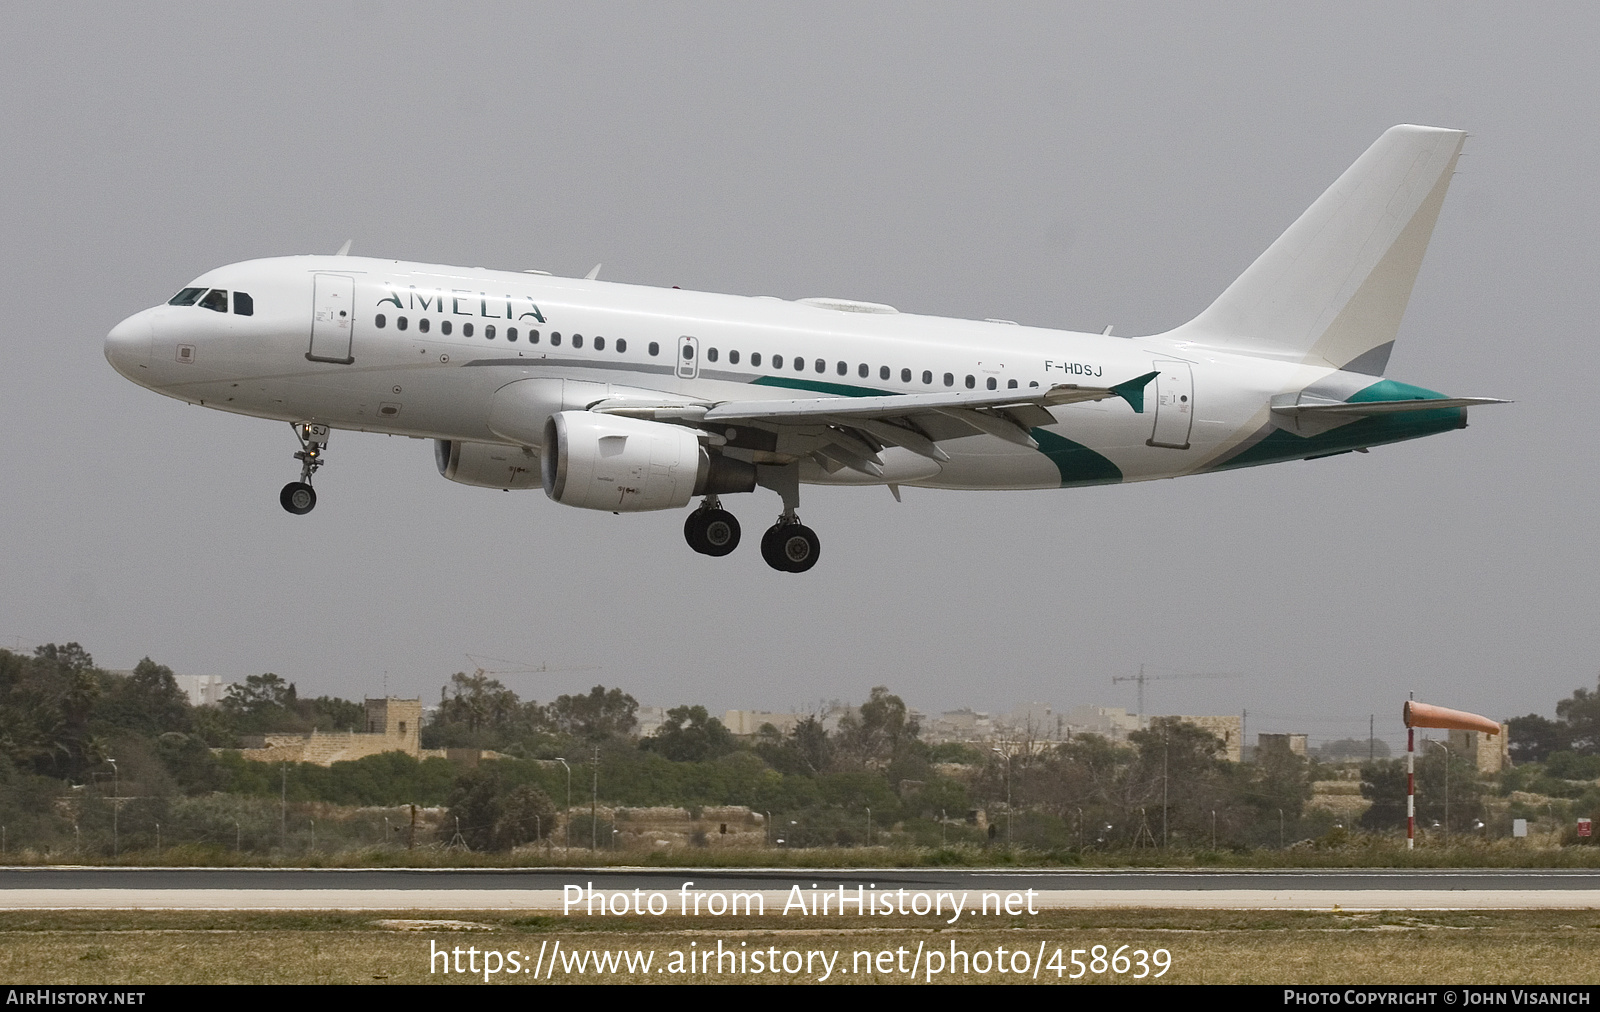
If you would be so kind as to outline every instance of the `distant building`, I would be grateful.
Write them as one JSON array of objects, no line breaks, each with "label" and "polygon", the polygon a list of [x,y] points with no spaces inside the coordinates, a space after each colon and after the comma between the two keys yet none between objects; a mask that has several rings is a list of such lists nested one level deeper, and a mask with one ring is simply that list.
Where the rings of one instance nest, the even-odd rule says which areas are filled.
[{"label": "distant building", "polygon": [[757,735],[764,724],[770,724],[781,734],[788,734],[800,723],[807,718],[810,714],[789,713],[755,710],[726,710],[721,722],[734,736],[751,737]]},{"label": "distant building", "polygon": [[240,750],[242,756],[253,761],[276,762],[303,762],[326,766],[335,762],[355,760],[370,755],[394,751],[403,752],[417,758],[446,757],[445,750],[421,750],[420,745],[420,730],[422,707],[420,699],[402,699],[387,697],[379,699],[366,698],[366,731],[314,731],[304,733],[245,736],[246,747]]},{"label": "distant building", "polygon": [[946,711],[928,719],[921,725],[921,738],[932,745],[955,742],[986,742],[994,739],[996,731],[995,723],[987,712],[975,711],[967,707],[958,710]]},{"label": "distant building", "polygon": [[1256,750],[1258,756],[1267,751],[1276,750],[1286,750],[1292,754],[1304,757],[1308,755],[1308,735],[1289,733],[1283,734],[1270,734],[1264,733],[1259,735]]},{"label": "distant building", "polygon": [[185,693],[191,706],[195,707],[208,706],[220,706],[231,683],[224,682],[218,675],[175,675],[174,679],[179,689]]},{"label": "distant building", "polygon": [[1471,730],[1449,730],[1447,744],[1451,751],[1473,763],[1481,775],[1493,775],[1510,766],[1508,725],[1502,722],[1500,733],[1493,735]]},{"label": "distant building", "polygon": [[1116,741],[1125,740],[1129,733],[1139,729],[1140,721],[1137,715],[1129,714],[1125,708],[1079,705],[1063,714],[1064,729],[1072,734],[1095,734]]},{"label": "distant building", "polygon": [[[1242,718],[1238,715],[1177,715],[1167,718],[1190,724],[1209,732],[1221,741],[1223,748],[1221,757],[1231,762],[1240,762],[1242,757]],[[1305,755],[1305,735],[1300,737],[1300,754]]]}]

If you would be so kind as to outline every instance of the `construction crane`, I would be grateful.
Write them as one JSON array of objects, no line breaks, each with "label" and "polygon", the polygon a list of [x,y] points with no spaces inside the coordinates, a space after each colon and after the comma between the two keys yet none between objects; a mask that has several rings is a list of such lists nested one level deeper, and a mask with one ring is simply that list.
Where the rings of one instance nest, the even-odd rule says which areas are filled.
[{"label": "construction crane", "polygon": [[[546,662],[542,662],[537,666],[528,666],[516,661],[467,653],[463,655],[475,666],[474,677],[553,673],[564,673],[597,670],[601,670],[599,665],[552,667]],[[486,667],[484,661],[511,666],[503,668],[490,669]]]},{"label": "construction crane", "polygon": [[1146,675],[1145,665],[1141,664],[1137,675],[1129,676],[1113,676],[1112,683],[1135,682],[1137,687],[1137,710],[1140,728],[1145,728],[1147,724],[1144,696],[1144,689],[1146,681],[1153,681],[1196,678],[1217,679],[1239,678],[1244,676],[1238,673],[1223,672],[1185,673],[1162,675]]}]

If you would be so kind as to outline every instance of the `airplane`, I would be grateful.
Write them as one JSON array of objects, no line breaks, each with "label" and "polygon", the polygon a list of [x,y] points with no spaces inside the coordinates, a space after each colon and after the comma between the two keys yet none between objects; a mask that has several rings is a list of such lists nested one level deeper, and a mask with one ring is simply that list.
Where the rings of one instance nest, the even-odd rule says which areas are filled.
[{"label": "airplane", "polygon": [[112,367],[135,383],[187,403],[291,423],[299,442],[300,477],[282,488],[279,501],[290,514],[308,514],[317,502],[312,483],[335,428],[432,439],[441,476],[471,486],[509,490],[541,487],[558,504],[617,513],[697,507],[687,514],[683,535],[696,553],[725,557],[739,544],[741,528],[722,498],[765,488],[781,498],[781,514],[760,540],[763,560],[779,572],[807,572],[820,558],[820,539],[798,517],[801,484],[899,487],[1034,490],[1149,480],[1345,453],[1465,427],[1468,408],[1503,400],[1445,395],[1384,377],[1390,353],[1466,135],[1456,130],[1402,124],[1388,130],[1198,317],[1161,334],[1133,337],[921,316],[853,299],[748,297],[629,285],[546,274],[420,264],[334,253],[253,260],[209,270],[162,304],[132,315],[109,331],[104,351]]}]

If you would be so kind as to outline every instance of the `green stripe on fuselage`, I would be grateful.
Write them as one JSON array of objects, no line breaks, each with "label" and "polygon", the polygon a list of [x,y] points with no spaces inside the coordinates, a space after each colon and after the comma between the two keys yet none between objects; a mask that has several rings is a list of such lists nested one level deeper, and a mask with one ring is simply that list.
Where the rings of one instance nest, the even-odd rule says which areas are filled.
[{"label": "green stripe on fuselage", "polygon": [[[1465,408],[1442,408],[1366,416],[1314,436],[1301,436],[1277,427],[1260,440],[1224,461],[1212,465],[1206,470],[1220,470],[1322,456],[1427,436],[1463,427]],[[1415,399],[1441,399],[1444,394],[1385,378],[1348,398],[1347,403]]]},{"label": "green stripe on fuselage", "polygon": [[881,396],[898,392],[807,379],[778,376],[763,376],[753,381],[751,385],[772,386],[850,397]]},{"label": "green stripe on fuselage", "polygon": [[1071,487],[1115,483],[1123,481],[1123,474],[1112,461],[1089,448],[1043,428],[1033,428],[1030,433],[1039,445],[1039,449],[1056,465],[1061,477],[1061,487]]}]

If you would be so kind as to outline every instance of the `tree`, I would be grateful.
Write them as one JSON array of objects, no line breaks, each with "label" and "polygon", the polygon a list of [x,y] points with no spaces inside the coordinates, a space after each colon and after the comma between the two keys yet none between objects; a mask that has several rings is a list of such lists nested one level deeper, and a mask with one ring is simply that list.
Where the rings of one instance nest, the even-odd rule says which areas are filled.
[{"label": "tree", "polygon": [[221,704],[222,711],[232,717],[239,728],[244,731],[299,730],[293,710],[298,699],[295,685],[270,672],[260,675],[249,675],[244,684],[231,684]]},{"label": "tree", "polygon": [[189,725],[187,697],[178,687],[171,669],[146,657],[137,664],[131,675],[124,677],[106,675],[104,682],[103,697],[96,709],[95,718],[100,722],[147,735],[186,731]]},{"label": "tree", "polygon": [[598,684],[586,695],[561,695],[549,707],[549,717],[559,732],[594,741],[629,735],[637,725],[636,712],[639,705],[634,698],[615,688],[608,690]]},{"label": "tree", "polygon": [[514,784],[507,773],[491,762],[458,777],[450,791],[447,816],[441,831],[454,834],[458,819],[461,835],[473,850],[505,850],[549,835],[554,827],[556,809],[545,792],[530,784]]},{"label": "tree", "polygon": [[667,712],[667,719],[657,733],[640,741],[640,749],[657,752],[668,759],[677,762],[700,762],[731,753],[738,748],[732,733],[717,718],[711,717],[703,705],[675,707]]},{"label": "tree", "polygon": [[906,706],[901,698],[890,693],[884,685],[872,688],[869,699],[853,714],[846,714],[840,723],[835,750],[836,758],[852,768],[886,767],[904,747],[917,738],[919,729],[915,721],[909,718]]},{"label": "tree", "polygon": [[764,724],[754,751],[777,772],[813,777],[825,771],[832,762],[832,745],[823,724],[813,715],[800,720],[787,735],[780,735],[774,725]]}]

